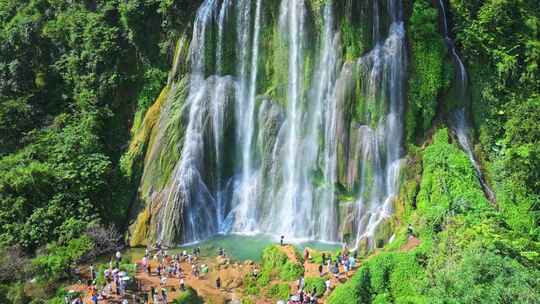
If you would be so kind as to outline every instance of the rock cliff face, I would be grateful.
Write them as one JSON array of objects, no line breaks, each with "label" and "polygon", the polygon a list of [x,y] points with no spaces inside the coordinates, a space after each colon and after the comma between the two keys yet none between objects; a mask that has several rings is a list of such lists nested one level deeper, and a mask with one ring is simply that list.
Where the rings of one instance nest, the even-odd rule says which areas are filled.
[{"label": "rock cliff face", "polygon": [[257,233],[284,234],[291,238],[344,242],[354,245],[373,246],[375,240],[388,241],[400,190],[400,173],[405,155],[403,142],[407,96],[407,59],[405,15],[401,0],[338,1],[292,0],[255,1],[205,0],[197,11],[193,32],[180,39],[167,85],[143,124],[139,153],[146,153],[138,200],[134,209],[129,237],[132,245],[159,242],[170,245],[198,241],[219,233]]}]

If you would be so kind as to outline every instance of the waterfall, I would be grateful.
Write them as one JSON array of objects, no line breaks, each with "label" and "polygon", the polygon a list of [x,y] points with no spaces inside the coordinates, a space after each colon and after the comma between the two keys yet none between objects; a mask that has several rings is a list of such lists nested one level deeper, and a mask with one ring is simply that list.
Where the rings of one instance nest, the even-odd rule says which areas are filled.
[{"label": "waterfall", "polygon": [[370,52],[359,59],[356,64],[363,85],[360,93],[369,103],[373,103],[375,107],[386,107],[386,114],[378,117],[371,113],[366,118],[367,124],[359,126],[356,130],[357,134],[357,144],[355,148],[355,155],[360,167],[360,188],[355,205],[355,233],[356,246],[362,239],[370,239],[375,235],[376,229],[382,222],[390,217],[393,211],[393,205],[398,193],[398,181],[400,169],[402,162],[401,156],[403,129],[402,123],[404,99],[403,94],[403,85],[405,78],[406,57],[404,24],[402,20],[396,18],[390,26],[389,34],[385,41],[379,44]]},{"label": "waterfall", "polygon": [[[243,0],[238,3],[242,9],[238,19],[238,25],[239,35],[238,47],[241,48],[240,62],[240,84],[239,95],[237,99],[237,119],[239,128],[237,129],[239,142],[241,149],[241,156],[240,158],[241,168],[239,180],[235,186],[235,190],[233,199],[236,205],[235,215],[238,219],[234,223],[234,231],[251,231],[257,228],[254,219],[257,208],[249,204],[254,200],[254,198],[257,194],[257,184],[252,181],[257,178],[254,172],[253,163],[253,141],[255,130],[255,110],[257,77],[259,54],[259,44],[261,25],[261,14],[262,0],[256,0],[254,27],[251,48],[247,47],[249,42],[250,33],[251,1]],[[221,229],[228,230],[228,226]],[[251,62],[248,60],[251,56]]]},{"label": "waterfall", "polygon": [[460,106],[451,113],[449,121],[450,126],[456,135],[459,143],[461,147],[468,156],[475,170],[478,179],[487,198],[490,202],[495,203],[496,201],[495,195],[487,183],[483,174],[480,166],[474,154],[470,137],[470,131],[471,129],[467,111],[469,106],[470,100],[468,89],[468,78],[467,71],[463,62],[456,49],[454,42],[450,36],[445,5],[443,0],[439,0],[439,4],[442,17],[442,30],[447,47],[452,57],[456,71],[456,89],[457,93],[455,97]]},{"label": "waterfall", "polygon": [[[156,145],[168,144],[179,149],[179,156],[166,185],[151,187],[152,213],[156,213],[156,240],[168,244],[174,244],[198,241],[219,233],[286,235],[289,240],[316,240],[357,244],[360,240],[373,238],[379,225],[390,217],[397,194],[402,152],[404,92],[406,65],[405,32],[400,2],[372,0],[373,24],[367,35],[372,35],[373,44],[353,60],[342,58],[341,32],[335,13],[340,3],[329,0],[317,11],[306,0],[282,0],[274,4],[263,0],[205,0],[197,12],[189,54],[190,70],[187,76],[187,94],[180,110],[182,132],[178,143],[167,139],[165,129],[159,130],[162,139]],[[283,65],[283,72],[277,84],[269,85],[269,77]],[[353,120],[350,108],[364,109]],[[163,156],[156,152],[152,160],[158,164]],[[159,120],[166,120],[171,111],[164,111]],[[179,98],[172,89],[168,99]],[[278,57],[284,62],[270,62]],[[171,82],[173,88],[180,85],[175,81]],[[313,20],[317,14],[318,24]]]}]

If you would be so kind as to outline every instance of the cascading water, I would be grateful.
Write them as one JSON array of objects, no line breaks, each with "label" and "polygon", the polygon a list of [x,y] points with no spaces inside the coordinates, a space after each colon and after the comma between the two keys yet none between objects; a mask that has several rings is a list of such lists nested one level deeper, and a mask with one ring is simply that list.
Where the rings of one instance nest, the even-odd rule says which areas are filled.
[{"label": "cascading water", "polygon": [[[401,164],[403,125],[404,92],[403,85],[405,80],[406,62],[405,33],[404,24],[401,18],[401,10],[397,2],[390,7],[391,22],[387,38],[383,41],[379,41],[377,33],[379,33],[378,25],[374,24],[374,38],[376,42],[375,48],[363,56],[355,63],[343,70],[341,77],[341,90],[345,90],[359,80],[362,86],[357,94],[365,102],[367,109],[363,111],[363,116],[364,123],[357,126],[352,130],[355,143],[351,143],[352,148],[350,160],[353,164],[349,177],[351,184],[358,178],[359,191],[349,216],[349,220],[352,224],[351,233],[357,247],[362,240],[371,241],[379,225],[390,217],[393,211],[393,204],[398,192],[398,181]],[[345,91],[340,95],[346,95]]]},{"label": "cascading water", "polygon": [[[326,0],[320,10],[320,24],[313,21],[313,2],[305,0],[283,0],[274,8],[270,2],[259,0],[205,0],[199,9],[195,21],[189,56],[191,67],[188,78],[187,93],[181,111],[183,127],[179,156],[167,186],[150,190],[157,214],[156,240],[169,244],[202,240],[218,233],[265,233],[275,235],[285,234],[288,239],[308,239],[358,244],[359,240],[373,237],[377,227],[391,215],[397,192],[402,150],[404,94],[403,89],[406,67],[405,34],[400,3],[396,0],[389,0],[384,4],[373,0],[369,7],[373,13],[372,28],[368,33],[373,45],[366,45],[367,52],[354,60],[341,58],[342,45],[335,7],[341,4]],[[268,75],[276,74],[281,64],[285,71],[276,85],[269,85]],[[284,61],[268,67],[269,53]],[[357,118],[351,119],[350,107],[363,108]],[[343,197],[355,197],[352,201],[344,201]],[[265,49],[270,43],[272,50]]]},{"label": "cascading water", "polygon": [[489,186],[485,179],[479,164],[474,155],[470,138],[470,127],[467,110],[470,105],[470,98],[468,90],[468,75],[464,64],[456,49],[454,42],[450,36],[449,31],[445,4],[443,0],[439,0],[439,5],[442,16],[442,30],[446,44],[456,68],[455,79],[455,98],[459,106],[450,113],[449,123],[456,136],[461,147],[467,154],[474,168],[479,181],[486,196],[490,202],[495,203],[496,199],[494,193]]}]

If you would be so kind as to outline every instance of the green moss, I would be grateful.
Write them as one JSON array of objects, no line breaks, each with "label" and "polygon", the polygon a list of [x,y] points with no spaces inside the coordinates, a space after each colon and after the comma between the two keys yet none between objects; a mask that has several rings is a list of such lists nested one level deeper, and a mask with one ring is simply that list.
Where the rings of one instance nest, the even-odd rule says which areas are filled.
[{"label": "green moss", "polygon": [[264,94],[279,102],[284,108],[286,105],[287,87],[289,71],[288,70],[288,61],[289,59],[287,45],[279,31],[278,27],[275,26],[272,33],[270,48],[274,51],[270,54],[270,60],[267,60],[265,66],[265,72],[267,79],[270,79],[270,83]]},{"label": "green moss", "polygon": [[359,39],[360,33],[359,29],[354,27],[346,18],[341,22],[340,27],[341,34],[343,49],[344,47],[344,59],[347,61],[351,61],[357,58],[361,55],[364,50],[360,42],[362,40]]}]

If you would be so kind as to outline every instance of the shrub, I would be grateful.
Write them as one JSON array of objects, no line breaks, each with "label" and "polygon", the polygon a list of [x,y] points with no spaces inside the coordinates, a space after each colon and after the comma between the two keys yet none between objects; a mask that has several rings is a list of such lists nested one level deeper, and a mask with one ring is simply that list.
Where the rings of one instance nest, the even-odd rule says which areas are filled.
[{"label": "shrub", "polygon": [[286,263],[287,259],[287,255],[277,246],[273,245],[268,247],[263,250],[262,258],[263,268],[267,269],[276,268],[281,266]]},{"label": "shrub", "polygon": [[269,298],[283,300],[289,299],[288,298],[290,294],[290,287],[288,284],[284,283],[280,283],[278,284],[274,284],[267,290],[266,294]]},{"label": "shrub", "polygon": [[279,275],[281,279],[287,281],[291,281],[299,278],[304,272],[304,268],[302,264],[291,262],[293,261],[288,261],[281,267]]},{"label": "shrub", "polygon": [[260,290],[258,286],[257,285],[258,281],[256,281],[256,278],[250,275],[249,275],[245,277],[243,282],[244,288],[247,294],[250,295],[258,295],[260,292]]},{"label": "shrub", "polygon": [[317,297],[321,297],[324,293],[326,289],[325,280],[325,278],[321,277],[311,277],[305,279],[305,286],[304,290],[311,294],[315,289]]},{"label": "shrub", "polygon": [[69,241],[66,245],[62,245],[52,244],[47,246],[47,254],[39,256],[32,260],[32,264],[37,272],[38,277],[43,280],[49,281],[56,280],[68,277],[70,268],[72,264],[77,262],[80,258],[92,248],[93,244],[91,240],[87,237],[83,236],[83,237]]},{"label": "shrub", "polygon": [[187,290],[181,293],[179,297],[172,302],[175,304],[204,304],[203,300],[192,287],[187,287]]}]

